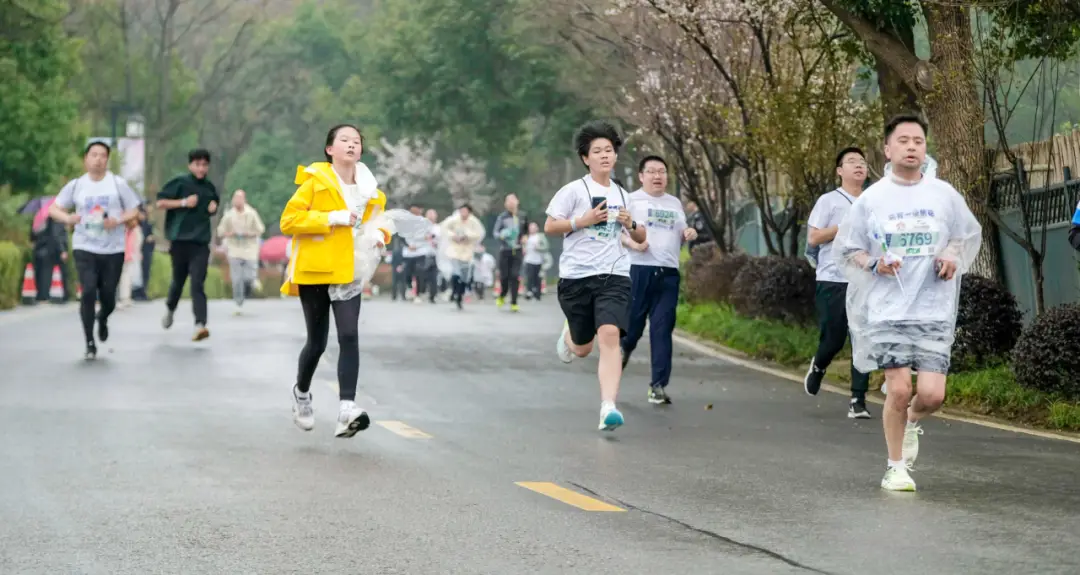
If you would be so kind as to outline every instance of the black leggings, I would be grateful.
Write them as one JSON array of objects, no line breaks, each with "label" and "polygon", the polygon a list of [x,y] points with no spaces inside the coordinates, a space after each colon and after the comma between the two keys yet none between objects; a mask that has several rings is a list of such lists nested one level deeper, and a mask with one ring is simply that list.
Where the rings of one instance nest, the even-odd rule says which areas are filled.
[{"label": "black leggings", "polygon": [[362,294],[358,294],[351,299],[342,301],[331,301],[327,285],[299,285],[298,289],[306,323],[307,339],[300,355],[297,383],[300,392],[308,392],[319,361],[327,346],[329,333],[330,313],[332,307],[338,336],[339,352],[337,371],[340,396],[341,400],[355,400],[359,369],[359,352],[358,325]]},{"label": "black leggings", "polygon": [[511,249],[503,249],[499,252],[498,261],[498,269],[500,277],[500,298],[510,298],[512,306],[517,303],[520,269],[522,261],[522,252]]},{"label": "black leggings", "polygon": [[80,314],[86,342],[94,342],[93,329],[96,315],[95,304],[100,300],[100,321],[105,322],[115,309],[117,288],[124,263],[124,253],[106,254],[98,254],[76,249],[73,253],[82,293],[80,304]]}]

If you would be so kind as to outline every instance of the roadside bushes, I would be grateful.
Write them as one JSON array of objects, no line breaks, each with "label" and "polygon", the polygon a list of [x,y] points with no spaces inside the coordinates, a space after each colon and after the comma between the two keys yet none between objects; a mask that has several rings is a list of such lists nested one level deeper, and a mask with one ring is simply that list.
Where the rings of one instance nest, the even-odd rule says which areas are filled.
[{"label": "roadside bushes", "polygon": [[814,297],[815,287],[814,271],[806,260],[774,256],[750,258],[740,269],[733,283],[730,302],[737,312],[747,317],[765,318],[793,324],[806,325],[813,322],[815,315]]},{"label": "roadside bushes", "polygon": [[21,297],[21,291],[25,259],[25,254],[24,250],[11,241],[0,241],[0,309],[11,309],[19,304]]},{"label": "roadside bushes", "polygon": [[1052,309],[1035,319],[1029,327],[1020,335],[1012,354],[1012,367],[1017,383],[1028,388],[1059,395],[1071,400],[1080,400],[1080,304],[1067,304]]},{"label": "roadside bushes", "polygon": [[689,264],[687,276],[687,297],[690,302],[728,303],[740,314],[749,318],[762,318],[802,325],[812,323],[815,317],[814,296],[815,282],[814,271],[805,260],[775,256],[754,257],[739,253],[725,255],[717,253],[706,258],[707,251],[700,256],[696,250]]},{"label": "roadside bushes", "polygon": [[1002,284],[979,276],[970,275],[962,277],[960,298],[956,323],[955,340],[952,351],[952,371],[977,369],[1004,362],[1019,338],[1022,328],[1022,315],[1015,298]]}]

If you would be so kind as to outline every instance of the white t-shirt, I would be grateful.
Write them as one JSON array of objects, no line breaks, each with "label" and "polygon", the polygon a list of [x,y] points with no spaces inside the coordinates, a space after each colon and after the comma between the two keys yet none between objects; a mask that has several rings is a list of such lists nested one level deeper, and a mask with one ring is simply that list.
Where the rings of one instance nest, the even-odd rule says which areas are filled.
[{"label": "white t-shirt", "polygon": [[955,318],[958,282],[940,280],[935,271],[935,260],[953,238],[963,238],[966,230],[977,225],[962,196],[949,184],[939,179],[925,178],[914,186],[895,183],[891,177],[884,177],[865,191],[852,206],[843,231],[846,243],[835,247],[840,251],[833,257],[840,258],[844,252],[867,251],[873,258],[883,255],[881,243],[887,244],[889,252],[904,259],[899,274],[904,290],[894,276],[874,276],[867,297],[868,318],[871,323],[902,321],[951,321]]},{"label": "white t-shirt", "polygon": [[[622,224],[612,219],[572,232],[565,237],[559,264],[561,278],[576,279],[599,275],[611,274],[629,277],[630,265],[628,250],[620,241],[620,235],[623,231]],[[547,215],[555,219],[566,220],[582,216],[593,207],[593,202],[607,199],[607,209],[629,209],[632,205],[628,193],[613,182],[610,187],[601,186],[588,175],[566,185],[555,194],[546,211]]]},{"label": "white t-shirt", "polygon": [[488,287],[494,285],[494,275],[496,264],[495,258],[489,253],[484,252],[475,263],[474,276],[474,281],[479,282]]},{"label": "white t-shirt", "polygon": [[656,198],[642,190],[638,190],[630,195],[633,220],[646,227],[648,248],[645,252],[630,250],[630,260],[632,265],[667,267],[678,269],[683,233],[687,226],[685,213],[682,204],[678,198],[666,193]]},{"label": "white t-shirt", "polygon": [[[850,209],[856,198],[842,189],[838,189],[820,196],[814,206],[807,221],[808,226],[822,230],[840,224]],[[847,279],[834,260],[832,253],[833,241],[821,245],[817,260],[816,281],[847,283]]]},{"label": "white t-shirt", "polygon": [[542,244],[546,238],[542,237],[542,231],[534,234],[530,234],[526,239],[524,251],[523,263],[534,265],[542,265],[544,260],[544,254],[546,250],[542,249]]},{"label": "white t-shirt", "polygon": [[125,226],[120,225],[110,230],[104,227],[105,218],[120,219],[125,211],[138,207],[141,203],[141,199],[124,180],[110,172],[106,172],[105,176],[99,181],[94,181],[88,173],[72,181],[62,188],[55,201],[60,206],[66,209],[73,209],[82,219],[75,225],[72,238],[72,249],[98,254],[113,254],[125,252]]}]

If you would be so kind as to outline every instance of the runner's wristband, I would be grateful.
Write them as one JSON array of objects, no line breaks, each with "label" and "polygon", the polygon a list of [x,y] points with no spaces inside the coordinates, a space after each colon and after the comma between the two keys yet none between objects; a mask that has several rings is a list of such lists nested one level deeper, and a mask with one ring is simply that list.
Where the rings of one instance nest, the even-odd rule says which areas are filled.
[{"label": "runner's wristband", "polygon": [[877,269],[879,262],[880,264],[880,259],[875,259],[870,265],[868,269],[873,275],[877,275]]},{"label": "runner's wristband", "polygon": [[578,231],[578,229],[576,223],[576,218],[571,217],[570,222],[572,230],[572,233]]}]

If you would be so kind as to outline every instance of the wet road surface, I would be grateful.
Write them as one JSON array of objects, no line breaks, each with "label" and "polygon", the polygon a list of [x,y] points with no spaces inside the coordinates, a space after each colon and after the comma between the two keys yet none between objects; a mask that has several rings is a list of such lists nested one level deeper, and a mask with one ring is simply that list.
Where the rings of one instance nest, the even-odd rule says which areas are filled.
[{"label": "wet road surface", "polygon": [[446,305],[394,303],[384,298],[365,303],[362,314],[360,395],[376,424],[350,441],[333,438],[336,395],[333,342],[313,384],[317,427],[305,434],[291,424],[290,391],[304,335],[297,300],[255,300],[236,318],[229,302],[211,302],[209,341],[190,343],[190,306],[183,301],[172,331],[160,329],[160,301],[116,312],[98,362],[84,363],[75,307],[0,314],[0,573],[416,573],[763,574],[808,573],[1080,573],[1080,445],[935,419],[925,422],[914,494],[884,494],[878,486],[886,462],[877,405],[873,421],[848,421],[845,397],[829,394],[809,399],[798,385],[677,348],[671,407],[646,403],[648,345],[640,347],[627,370],[619,403],[628,423],[612,435],[596,432],[599,404],[594,357],[564,367],[553,353],[562,318],[555,301],[529,305],[515,316],[478,302],[459,312]]}]

